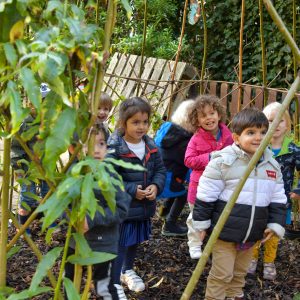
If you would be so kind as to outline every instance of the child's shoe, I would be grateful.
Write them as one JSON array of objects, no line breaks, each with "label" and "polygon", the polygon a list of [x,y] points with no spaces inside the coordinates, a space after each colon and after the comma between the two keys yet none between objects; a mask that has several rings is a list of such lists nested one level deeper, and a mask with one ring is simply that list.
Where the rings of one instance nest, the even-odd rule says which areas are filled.
[{"label": "child's shoe", "polygon": [[140,292],[144,290],[145,290],[145,285],[142,279],[137,275],[135,271],[131,269],[132,270],[126,270],[125,273],[121,274],[121,282],[127,285],[129,289],[130,290],[136,292]]},{"label": "child's shoe", "polygon": [[247,273],[253,275],[256,273],[257,265],[257,260],[253,259],[252,260],[249,266]]},{"label": "child's shoe", "polygon": [[277,274],[275,264],[273,263],[264,263],[263,276],[264,279],[269,280],[275,280]]},{"label": "child's shoe", "polygon": [[[122,286],[118,284],[114,284],[115,287],[117,291],[118,299],[121,300],[127,300],[127,299],[126,295]],[[111,295],[110,298],[107,299],[111,299]],[[104,300],[106,299],[104,298],[103,298]]]},{"label": "child's shoe", "polygon": [[188,231],[187,227],[183,226],[180,225],[175,222],[171,221],[166,221],[164,225],[163,226],[162,231],[162,235],[167,236],[186,236]]},{"label": "child's shoe", "polygon": [[200,259],[201,255],[202,255],[202,251],[201,246],[197,246],[193,247],[190,247],[189,250],[190,255],[191,259]]}]

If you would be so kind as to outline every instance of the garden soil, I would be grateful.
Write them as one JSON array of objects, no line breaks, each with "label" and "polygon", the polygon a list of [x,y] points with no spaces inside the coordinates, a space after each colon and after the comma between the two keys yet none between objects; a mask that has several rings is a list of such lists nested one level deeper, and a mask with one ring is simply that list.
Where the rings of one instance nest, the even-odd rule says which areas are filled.
[{"label": "garden soil", "polygon": [[[154,217],[153,224],[152,236],[151,240],[142,244],[139,250],[135,265],[137,273],[144,279],[146,286],[146,291],[139,293],[133,293],[124,288],[129,300],[160,300],[167,299],[176,300],[180,298],[196,266],[197,261],[191,260],[188,253],[187,240],[183,238],[177,238],[163,237],[161,233],[162,221],[158,217]],[[247,282],[245,290],[245,299],[258,300],[272,299],[277,300],[292,300],[296,294],[300,292],[300,243],[296,240],[289,240],[285,239],[280,242],[276,263],[278,275],[275,281],[267,281],[262,278],[262,263],[258,263],[257,276],[247,278]],[[17,293],[29,287],[33,275],[38,261],[24,240],[20,239],[17,243],[21,246],[21,250],[8,261],[8,268],[7,285],[15,288]],[[32,237],[36,244],[43,253],[45,253],[55,246],[63,246],[65,238],[63,232],[54,235],[50,245],[46,245],[44,235],[40,235],[40,226],[37,220],[31,225],[32,231]],[[196,300],[204,298],[205,283],[210,267],[210,262],[208,262],[191,299]],[[33,298],[41,300],[48,299],[52,299],[51,293]],[[90,299],[102,299],[96,296],[93,287],[91,291]],[[59,261],[52,270],[57,276],[59,269]],[[15,229],[12,226],[9,230],[10,238],[14,233]],[[42,283],[49,285],[47,279]],[[294,299],[299,299],[299,295]]]}]

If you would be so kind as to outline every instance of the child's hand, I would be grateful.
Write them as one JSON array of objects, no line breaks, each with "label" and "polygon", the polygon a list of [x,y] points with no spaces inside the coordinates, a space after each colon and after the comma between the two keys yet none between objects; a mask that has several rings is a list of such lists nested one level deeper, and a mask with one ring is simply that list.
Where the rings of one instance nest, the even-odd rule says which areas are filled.
[{"label": "child's hand", "polygon": [[203,241],[204,240],[206,235],[206,231],[200,231],[199,233],[199,237],[201,241],[202,243]]},{"label": "child's hand", "polygon": [[146,196],[146,190],[143,190],[141,185],[139,185],[137,186],[136,195],[136,199],[141,200],[143,200]]},{"label": "child's hand", "polygon": [[293,200],[295,200],[299,201],[300,199],[300,195],[293,192],[290,193],[290,198]]},{"label": "child's hand", "polygon": [[149,200],[155,200],[156,198],[156,197],[158,190],[157,186],[154,184],[149,185],[145,190],[146,190],[146,198]]},{"label": "child's hand", "polygon": [[268,240],[274,235],[274,231],[268,228],[266,230],[265,228],[264,235],[264,239],[260,242],[263,243],[264,243]]}]

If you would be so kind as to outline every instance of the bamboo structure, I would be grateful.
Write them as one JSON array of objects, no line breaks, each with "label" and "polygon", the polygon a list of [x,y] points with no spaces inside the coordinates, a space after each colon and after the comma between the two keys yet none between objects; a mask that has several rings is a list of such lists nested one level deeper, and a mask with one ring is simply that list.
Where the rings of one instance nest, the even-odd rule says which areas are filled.
[{"label": "bamboo structure", "polygon": [[[144,66],[144,56],[146,40],[147,32],[147,9],[148,11],[147,4],[147,0],[144,0],[144,17],[143,34],[143,38],[141,56],[141,61],[139,73],[139,78],[141,79]],[[141,86],[141,82],[140,81],[137,87],[137,94],[138,96],[139,92]]]},{"label": "bamboo structure", "polygon": [[243,81],[243,36],[244,28],[245,10],[245,0],[242,0],[241,14],[240,31],[239,51],[239,74],[238,78],[239,84],[238,103],[238,107],[237,110],[239,111],[241,110],[242,92],[241,85]]},{"label": "bamboo structure", "polygon": [[223,228],[242,189],[248,177],[255,167],[257,163],[261,157],[265,149],[269,144],[272,137],[275,131],[279,124],[284,113],[288,108],[300,84],[300,76],[297,76],[288,93],[277,115],[273,122],[256,153],[253,155],[245,172],[239,181],[233,193],[225,207],[207,243],[200,259],[198,262],[196,267],[182,295],[181,300],[187,300],[191,298],[192,293],[195,288],[202,273],[209,257],[212,251],[213,247],[219,236]]},{"label": "bamboo structure", "polygon": [[[1,199],[1,210],[2,214],[1,219],[0,252],[0,287],[5,287],[6,285],[7,256],[6,247],[8,238],[7,233],[8,235],[8,226],[9,212],[8,208],[9,204],[9,196],[10,174],[10,155],[11,139],[7,137],[4,141],[4,158],[3,165],[4,163],[3,170],[3,181]],[[7,122],[6,126],[6,130],[9,130],[9,125]]]},{"label": "bamboo structure", "polygon": [[180,55],[181,51],[183,38],[184,36],[186,20],[187,10],[189,0],[185,0],[184,10],[183,15],[182,22],[182,26],[181,31],[180,38],[176,55],[174,67],[172,71],[171,78],[171,95],[169,99],[167,114],[167,119],[169,120],[171,116],[172,107],[173,83],[175,78],[176,70]]},{"label": "bamboo structure", "polygon": [[[206,63],[207,53],[207,29],[206,14],[204,4],[204,0],[202,0],[200,1],[201,7],[201,11],[203,22],[204,39],[203,50],[203,55],[201,71],[200,80],[203,82],[205,74]],[[203,94],[204,92],[204,88],[203,83],[201,83],[200,88],[200,94]]]},{"label": "bamboo structure", "polygon": [[263,1],[261,0],[259,0],[259,5],[260,25],[260,31],[261,51],[261,56],[262,70],[263,90],[263,92],[264,96],[263,101],[265,107],[267,105],[268,95],[268,90],[266,89],[267,85],[267,81],[266,77],[267,73],[266,56],[265,43],[264,39],[263,20]]}]

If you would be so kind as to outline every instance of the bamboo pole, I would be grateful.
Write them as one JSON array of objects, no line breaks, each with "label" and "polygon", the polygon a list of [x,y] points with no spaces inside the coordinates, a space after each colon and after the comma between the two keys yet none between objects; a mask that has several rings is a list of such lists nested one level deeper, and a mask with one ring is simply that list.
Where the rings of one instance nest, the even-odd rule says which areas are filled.
[{"label": "bamboo pole", "polygon": [[264,39],[263,14],[263,1],[261,0],[259,0],[259,5],[260,25],[260,31],[261,51],[261,55],[262,71],[263,91],[263,96],[264,94],[263,101],[263,105],[266,106],[268,101],[268,90],[266,89],[267,85],[267,81],[266,77],[267,73],[266,56],[265,43]]},{"label": "bamboo pole", "polygon": [[[189,0],[185,0],[184,10],[183,14],[181,32],[178,47],[176,55],[174,67],[172,71],[171,78],[171,95],[173,95],[174,86],[173,86],[175,78],[176,70],[179,59],[181,52],[183,37],[184,37],[186,20],[187,10]],[[167,120],[170,120],[172,108],[172,97],[170,96],[168,105],[167,114]]]},{"label": "bamboo pole", "polygon": [[295,41],[278,14],[271,1],[272,0],[263,0],[265,6],[274,22],[277,26],[286,41],[291,49],[294,55],[297,65],[300,65],[300,51]]},{"label": "bamboo pole", "polygon": [[243,81],[242,72],[243,74],[243,36],[244,28],[245,10],[245,0],[242,0],[241,14],[240,31],[239,53],[239,79],[238,77],[239,83],[238,104],[237,111],[240,111],[241,109],[242,91],[242,87],[241,85]]},{"label": "bamboo pole", "polygon": [[207,29],[206,14],[203,0],[200,1],[201,7],[201,11],[203,22],[204,39],[203,50],[203,55],[201,71],[200,79],[201,81],[200,90],[200,94],[203,94],[204,92],[204,87],[203,82],[205,74],[206,61],[207,57]]},{"label": "bamboo pole", "polygon": [[[8,208],[9,202],[9,197],[10,175],[10,158],[11,138],[5,138],[4,141],[3,174],[2,192],[1,199],[1,210],[2,214],[1,219],[1,228],[0,241],[1,239],[0,248],[0,287],[5,287],[6,285],[7,258],[6,246],[8,238],[7,236],[8,232],[8,228],[9,212]],[[5,128],[6,131],[9,132],[9,123],[6,123]]]},{"label": "bamboo pole", "polygon": [[[141,79],[143,70],[144,68],[144,56],[146,40],[147,30],[147,9],[148,11],[147,4],[147,0],[144,0],[144,17],[143,34],[142,50],[141,53],[141,63],[139,73],[139,79]],[[138,81],[137,90],[136,96],[140,95],[139,94],[140,89],[141,85],[141,81]]]},{"label": "bamboo pole", "polygon": [[[107,6],[107,14],[104,33],[103,49],[104,57],[106,57],[103,62],[98,62],[95,76],[93,86],[91,102],[91,110],[92,116],[90,122],[90,124],[92,127],[96,120],[97,114],[103,82],[104,76],[104,66],[109,55],[110,41],[114,26],[115,22],[117,7],[117,0],[109,0]],[[76,263],[74,270],[75,273],[74,278],[74,285],[78,292],[80,291],[80,288],[82,276],[82,266]],[[88,142],[88,154],[93,157],[94,151],[95,135],[93,133]],[[75,226],[79,233],[83,233],[83,228],[84,220],[78,220]],[[78,245],[76,245],[75,254],[79,253],[78,252]]]},{"label": "bamboo pole", "polygon": [[265,149],[269,144],[272,137],[275,131],[279,124],[284,113],[288,108],[296,92],[299,87],[300,81],[300,73],[296,78],[282,104],[282,106],[278,112],[272,124],[267,133],[256,152],[251,159],[246,170],[241,178],[238,183],[233,193],[225,207],[211,235],[199,261],[181,297],[181,300],[189,300],[203,271],[207,261],[212,251],[213,247],[219,236],[222,230],[241,191],[248,177],[254,168],[261,157]]},{"label": "bamboo pole", "polygon": [[[299,120],[299,104],[298,99],[296,96],[294,100],[295,105],[294,120],[294,137],[296,142],[299,142],[300,137]],[[292,6],[293,6],[292,12],[293,10],[293,22],[292,31],[293,35],[292,35],[295,42],[297,42],[296,39],[296,2],[297,1],[293,0]],[[295,55],[293,55],[293,62],[294,78],[296,78],[297,74],[297,61]]]}]

